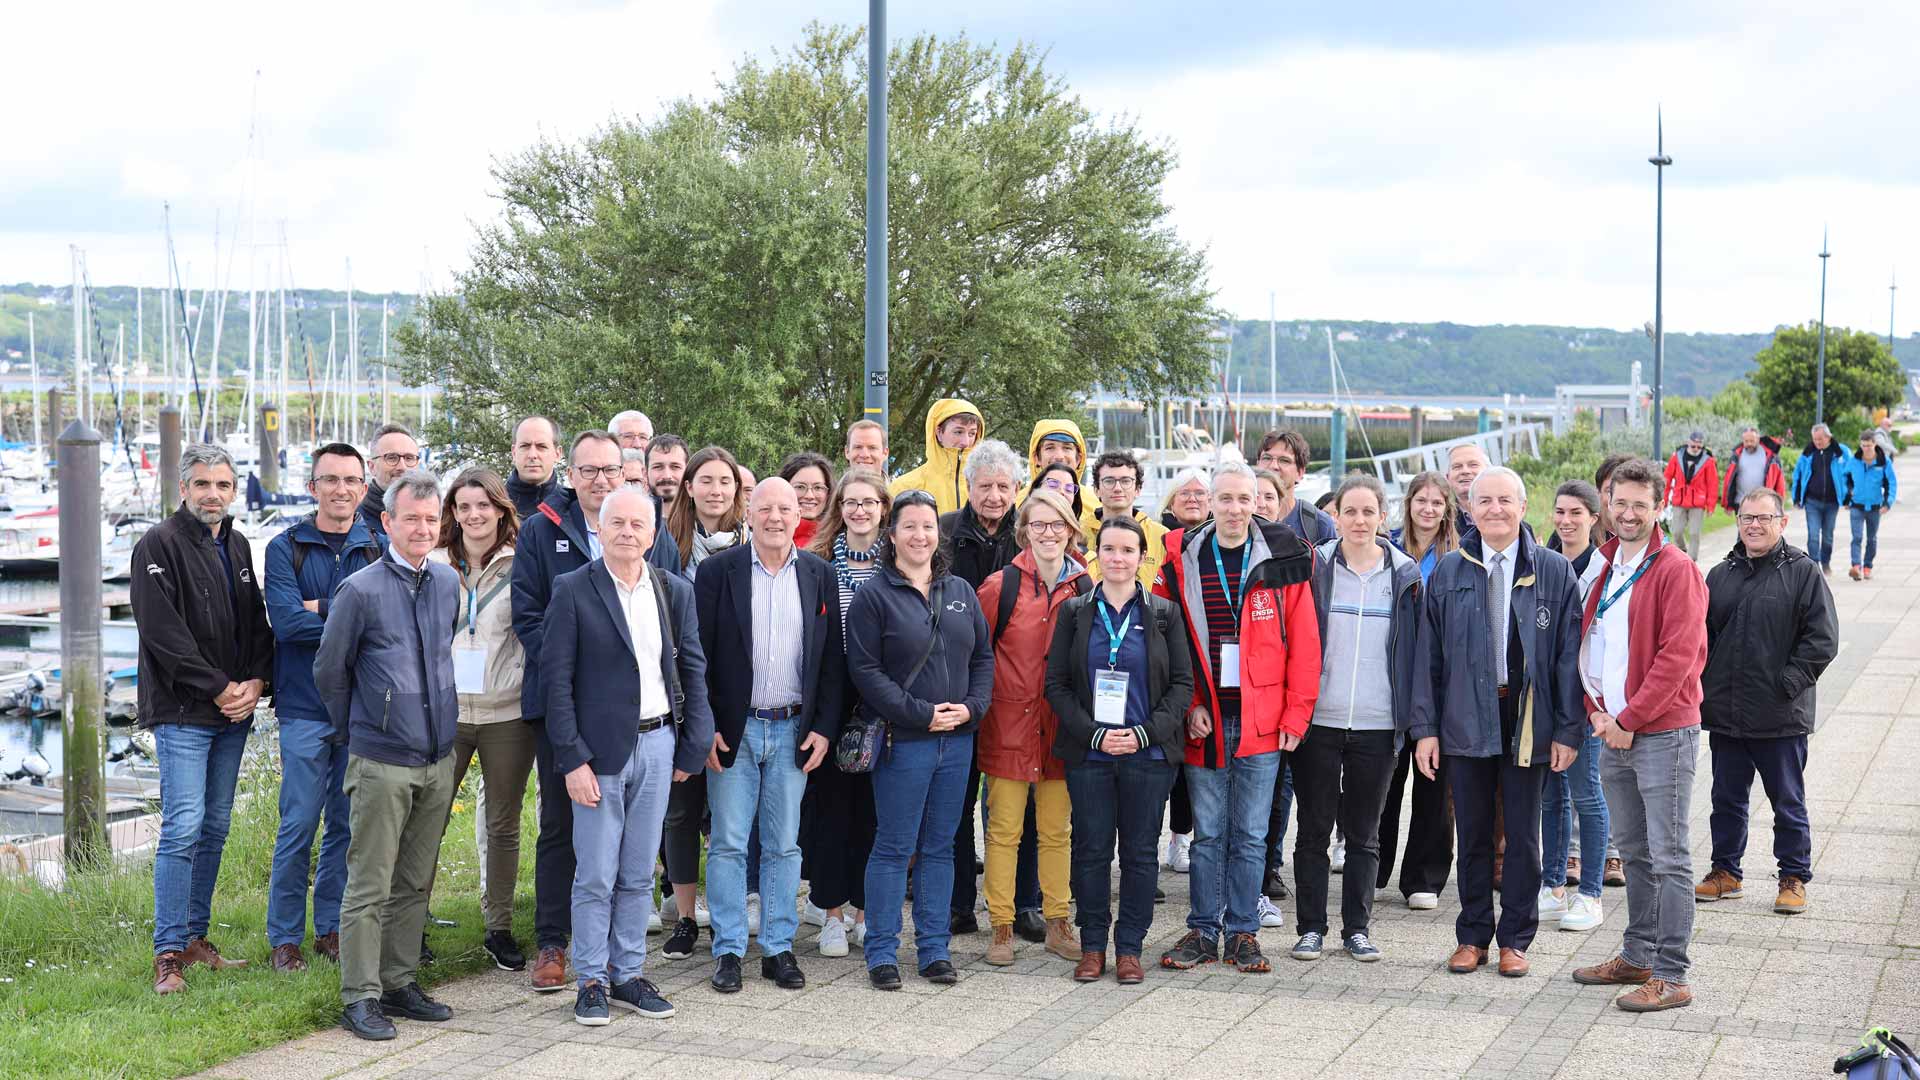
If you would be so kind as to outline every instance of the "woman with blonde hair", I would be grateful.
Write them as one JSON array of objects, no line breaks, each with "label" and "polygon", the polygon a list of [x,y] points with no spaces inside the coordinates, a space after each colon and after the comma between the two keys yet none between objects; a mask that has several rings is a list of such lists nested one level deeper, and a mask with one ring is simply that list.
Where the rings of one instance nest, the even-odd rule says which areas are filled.
[{"label": "woman with blonde hair", "polygon": [[1417,564],[1424,584],[1439,559],[1459,546],[1454,492],[1445,475],[1435,471],[1424,471],[1409,480],[1402,499],[1402,526],[1391,533],[1390,539]]}]

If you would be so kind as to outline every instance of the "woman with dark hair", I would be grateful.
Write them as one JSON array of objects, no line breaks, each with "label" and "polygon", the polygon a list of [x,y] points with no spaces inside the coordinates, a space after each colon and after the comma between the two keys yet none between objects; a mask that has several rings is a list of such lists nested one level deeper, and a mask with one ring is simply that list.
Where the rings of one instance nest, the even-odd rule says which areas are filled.
[{"label": "woman with dark hair", "polygon": [[[1050,489],[1067,501],[1076,516],[1073,520],[1080,521],[1083,515],[1083,506],[1080,494],[1079,475],[1073,467],[1064,462],[1056,461],[1043,467],[1034,478],[1029,490]],[[1075,537],[1072,543],[1076,549],[1082,546],[1083,538]]]},{"label": "woman with dark hair", "polygon": [[[1548,772],[1542,799],[1542,850],[1543,884],[1539,902],[1542,920],[1558,916],[1560,929],[1579,932],[1596,928],[1603,919],[1601,900],[1605,864],[1613,859],[1581,861],[1578,852],[1603,851],[1617,858],[1607,847],[1610,827],[1609,815],[1599,778],[1602,739],[1588,731],[1573,765],[1564,772]],[[1575,570],[1582,598],[1605,568],[1605,560],[1595,558],[1601,501],[1597,489],[1583,480],[1571,480],[1557,488],[1552,514],[1553,530],[1546,547],[1567,557]],[[1565,886],[1578,885],[1577,893],[1569,898]],[[1565,874],[1556,874],[1563,864]],[[1574,831],[1575,814],[1579,831]]]},{"label": "woman with dark hair", "polygon": [[[1152,921],[1156,884],[1156,845],[1163,811],[1184,754],[1184,718],[1194,687],[1184,624],[1171,603],[1142,589],[1135,574],[1146,544],[1145,532],[1133,518],[1103,518],[1095,542],[1102,582],[1087,595],[1063,603],[1047,651],[1045,693],[1059,721],[1052,752],[1064,762],[1071,807],[1071,879],[1083,949],[1073,978],[1094,982],[1103,975],[1111,926],[1117,981],[1134,985],[1145,978],[1140,956]],[[1121,867],[1117,921],[1109,903],[1116,846]]]},{"label": "woman with dark hair", "polygon": [[512,937],[514,895],[519,866],[522,805],[535,754],[534,728],[520,722],[524,653],[513,628],[509,590],[519,522],[503,478],[491,469],[473,466],[456,475],[444,494],[438,543],[428,558],[450,565],[460,576],[463,593],[453,652],[459,712],[454,749],[454,789],[459,789],[476,754],[483,772],[478,812],[485,825],[485,947],[502,970],[522,970],[526,960]]},{"label": "woman with dark hair", "polygon": [[[1391,533],[1391,540],[1419,566],[1423,584],[1429,578],[1438,559],[1458,547],[1457,516],[1453,489],[1445,475],[1434,470],[1418,474],[1409,481],[1402,499],[1402,526]],[[1383,857],[1383,864],[1391,864],[1391,857]]]},{"label": "woman with dark hair", "polygon": [[718,446],[708,446],[695,453],[686,466],[683,480],[667,512],[666,531],[678,548],[685,576],[691,581],[696,575],[696,566],[709,555],[747,541],[745,530],[747,492],[741,468],[730,451]]},{"label": "woman with dark hair", "polygon": [[801,519],[794,531],[794,544],[802,549],[807,548],[827,512],[834,485],[834,477],[831,465],[825,457],[812,451],[800,451],[788,456],[780,465],[779,476],[788,481],[794,489]]},{"label": "woman with dark hair", "polygon": [[848,614],[848,666],[863,711],[883,723],[883,747],[872,771],[877,834],[866,870],[869,927],[863,953],[873,987],[896,991],[902,984],[897,958],[909,864],[915,869],[914,920],[918,970],[929,981],[949,985],[959,979],[949,955],[954,836],[973,752],[974,733],[991,700],[994,661],[987,625],[972,587],[950,574],[950,558],[940,541],[938,503],[927,492],[905,490],[893,500],[881,546],[879,574],[856,594]]},{"label": "woman with dark hair", "polygon": [[[802,813],[803,875],[809,883],[809,894],[802,919],[822,927],[817,946],[822,956],[846,956],[851,946],[865,946],[865,874],[875,832],[873,785],[869,774],[843,772],[831,754],[810,776]],[[882,519],[887,506],[886,481],[879,473],[855,466],[841,477],[809,550],[830,562],[838,576],[844,642],[847,616],[856,593],[875,578]],[[857,698],[849,693],[848,721],[856,714]]]}]

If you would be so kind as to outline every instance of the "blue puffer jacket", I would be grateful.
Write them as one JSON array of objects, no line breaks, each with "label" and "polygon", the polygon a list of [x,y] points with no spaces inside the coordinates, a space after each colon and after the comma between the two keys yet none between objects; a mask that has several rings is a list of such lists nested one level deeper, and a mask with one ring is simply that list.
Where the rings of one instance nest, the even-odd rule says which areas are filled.
[{"label": "blue puffer jacket", "polygon": [[447,565],[429,560],[420,571],[395,560],[390,550],[378,563],[348,578],[335,595],[315,662],[314,678],[335,729],[334,742],[346,741],[351,754],[386,764],[413,767],[432,764],[452,752],[457,729],[458,703],[451,651],[462,591],[458,573]]},{"label": "blue puffer jacket", "polygon": [[1840,486],[1842,505],[1870,510],[1889,506],[1897,500],[1897,478],[1890,460],[1877,453],[1873,462],[1866,462],[1856,456],[1848,457],[1845,473],[1845,483]]},{"label": "blue puffer jacket", "polygon": [[[1810,441],[1803,450],[1796,463],[1790,486],[1792,505],[1803,505],[1812,475],[1813,463],[1817,450]],[[1830,462],[1829,470],[1834,492],[1837,496],[1845,493],[1847,470],[1854,457],[1844,443],[1830,442],[1830,448],[1836,451]]]},{"label": "blue puffer jacket", "polygon": [[[277,643],[274,662],[275,710],[279,719],[328,720],[327,710],[314,681],[313,668],[331,601],[341,582],[356,571],[379,560],[382,551],[364,520],[356,515],[340,554],[336,556],[311,514],[271,540],[265,553],[265,602]],[[305,609],[304,601],[317,601],[318,613]]]}]

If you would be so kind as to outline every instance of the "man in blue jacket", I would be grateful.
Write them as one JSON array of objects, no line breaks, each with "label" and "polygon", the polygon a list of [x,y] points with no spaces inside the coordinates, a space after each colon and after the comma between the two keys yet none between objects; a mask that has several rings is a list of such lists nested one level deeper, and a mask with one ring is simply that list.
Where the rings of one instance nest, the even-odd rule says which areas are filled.
[{"label": "man in blue jacket", "polygon": [[644,976],[655,867],[671,784],[701,770],[714,743],[704,661],[690,584],[647,564],[646,554],[655,532],[653,500],[641,489],[623,487],[604,498],[599,516],[605,555],[555,581],[544,628],[545,735],[564,794],[573,805],[571,846],[577,858],[570,896],[578,987],[574,1019],[585,1026],[606,1025],[612,1003],[654,1018],[673,1016],[673,1008]]},{"label": "man in blue jacket", "polygon": [[265,558],[265,601],[277,643],[274,678],[282,777],[279,800],[280,819],[270,875],[267,926],[273,969],[284,972],[303,971],[311,849],[324,810],[326,825],[317,872],[313,877],[313,923],[316,953],[339,961],[339,920],[350,834],[348,800],[344,790],[348,752],[331,741],[332,725],[314,680],[314,662],[335,590],[348,575],[379,560],[381,554],[371,532],[355,512],[366,487],[364,460],[357,449],[343,442],[322,445],[314,454],[307,490],[318,502],[317,510],[271,540]]},{"label": "man in blue jacket", "polygon": [[[574,437],[570,452],[570,491],[559,491],[541,502],[522,524],[516,542],[511,589],[513,626],[525,652],[521,716],[536,727],[536,768],[539,779],[539,828],[534,871],[536,956],[531,975],[532,988],[545,993],[566,988],[566,951],[570,935],[570,900],[574,868],[572,810],[561,775],[554,771],[554,753],[542,726],[547,699],[542,658],[543,625],[556,578],[586,565],[602,553],[597,523],[605,498],[624,484],[620,444],[606,431],[588,430]],[[680,567],[675,544],[653,544],[647,556],[654,566],[677,574]]]},{"label": "man in blue jacket", "polygon": [[1844,471],[1844,483],[1841,489],[1841,504],[1848,508],[1851,520],[1850,577],[1854,580],[1871,579],[1877,548],[1877,534],[1881,518],[1897,500],[1897,477],[1890,460],[1881,448],[1876,429],[1869,429],[1861,434],[1858,454],[1848,458]]},{"label": "man in blue jacket", "polygon": [[[1525,953],[1538,929],[1538,899],[1542,878],[1539,828],[1546,770],[1563,771],[1573,763],[1587,727],[1578,666],[1582,611],[1576,578],[1567,559],[1535,543],[1523,524],[1527,497],[1522,479],[1506,467],[1488,467],[1468,486],[1475,528],[1455,551],[1442,558],[1431,575],[1416,648],[1410,736],[1415,740],[1415,764],[1431,780],[1445,754],[1448,785],[1454,798],[1461,905],[1449,971],[1468,974],[1488,962],[1490,945],[1499,942],[1499,974],[1519,978],[1530,971]],[[1500,801],[1509,827],[1498,926],[1494,918],[1493,854],[1495,802]]]},{"label": "man in blue jacket", "polygon": [[1803,510],[1807,524],[1807,555],[1820,566],[1822,574],[1831,575],[1830,564],[1842,494],[1846,486],[1846,474],[1852,457],[1845,445],[1833,439],[1828,425],[1821,423],[1812,428],[1809,442],[1797,460],[1791,482],[1792,502]]},{"label": "man in blue jacket", "polygon": [[451,1009],[425,996],[416,979],[430,887],[454,789],[452,753],[459,714],[451,646],[462,590],[456,570],[426,558],[437,542],[440,519],[439,483],[430,473],[415,471],[397,477],[384,493],[383,527],[391,542],[380,562],[346,579],[334,597],[315,660],[314,678],[334,726],[334,738],[348,747],[345,789],[351,801],[351,837],[341,919],[341,1025],[361,1039],[384,1040],[396,1037],[390,1014],[428,1022],[450,1019]]}]

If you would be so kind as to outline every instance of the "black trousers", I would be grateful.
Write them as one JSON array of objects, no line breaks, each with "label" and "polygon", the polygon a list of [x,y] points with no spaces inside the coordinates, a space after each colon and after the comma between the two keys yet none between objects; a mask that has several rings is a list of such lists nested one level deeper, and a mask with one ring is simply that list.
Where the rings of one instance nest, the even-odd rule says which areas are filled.
[{"label": "black trousers", "polygon": [[1395,757],[1395,731],[1348,731],[1315,725],[1298,747],[1287,755],[1291,766],[1298,813],[1295,864],[1298,933],[1328,933],[1327,911],[1330,873],[1329,841],[1337,820],[1346,840],[1347,861],[1342,880],[1342,937],[1368,930],[1379,854],[1378,828]]},{"label": "black trousers", "polygon": [[[961,815],[955,836],[953,886],[950,910],[954,917],[973,914],[978,903],[978,877],[973,868],[979,856],[975,838],[975,813],[980,801],[982,775],[976,761],[970,769]],[[1037,864],[1037,834],[1034,799],[1028,799],[1021,839],[1016,855],[1015,912],[1041,909],[1043,899],[1039,884]]]},{"label": "black trousers", "polygon": [[[662,850],[668,884],[673,885],[695,885],[700,881],[701,837],[707,810],[706,787],[706,772],[702,770],[681,781],[672,783],[662,833]],[[693,911],[680,912],[682,917],[692,917]]]},{"label": "black trousers", "polygon": [[1412,786],[1412,806],[1409,818],[1406,847],[1400,866],[1399,890],[1405,898],[1421,892],[1439,894],[1444,888],[1451,871],[1453,859],[1453,822],[1448,799],[1446,767],[1451,759],[1442,755],[1435,780],[1427,780],[1412,764],[1412,740],[1398,753],[1378,826],[1380,853],[1375,888],[1388,888],[1399,849],[1401,812],[1409,779]]},{"label": "black trousers", "polygon": [[1191,835],[1194,829],[1191,803],[1188,791],[1185,769],[1180,762],[1181,766],[1177,768],[1175,781],[1169,798],[1168,823],[1170,831],[1175,834]]},{"label": "black trousers", "polygon": [[534,894],[536,948],[566,948],[570,942],[572,889],[576,866],[572,830],[572,802],[567,793],[564,777],[557,771],[552,746],[547,737],[543,723],[535,723],[536,769],[539,781],[538,830],[535,852]]},{"label": "black trousers", "polygon": [[[1524,951],[1529,948],[1538,928],[1538,896],[1542,883],[1540,826],[1542,797],[1548,766],[1544,757],[1528,768],[1515,765],[1511,756],[1494,757],[1452,757],[1446,760],[1447,777],[1453,798],[1459,850],[1459,893],[1462,909],[1456,921],[1457,943],[1489,948],[1492,943]],[[1507,831],[1498,926],[1494,919],[1493,885],[1494,827],[1496,803],[1503,808]]]},{"label": "black trousers", "polygon": [[802,875],[809,881],[811,903],[824,910],[848,904],[864,911],[866,907],[864,887],[866,868],[873,844],[876,822],[871,775],[842,773],[830,756],[809,775],[802,808],[799,844],[802,850]]}]

